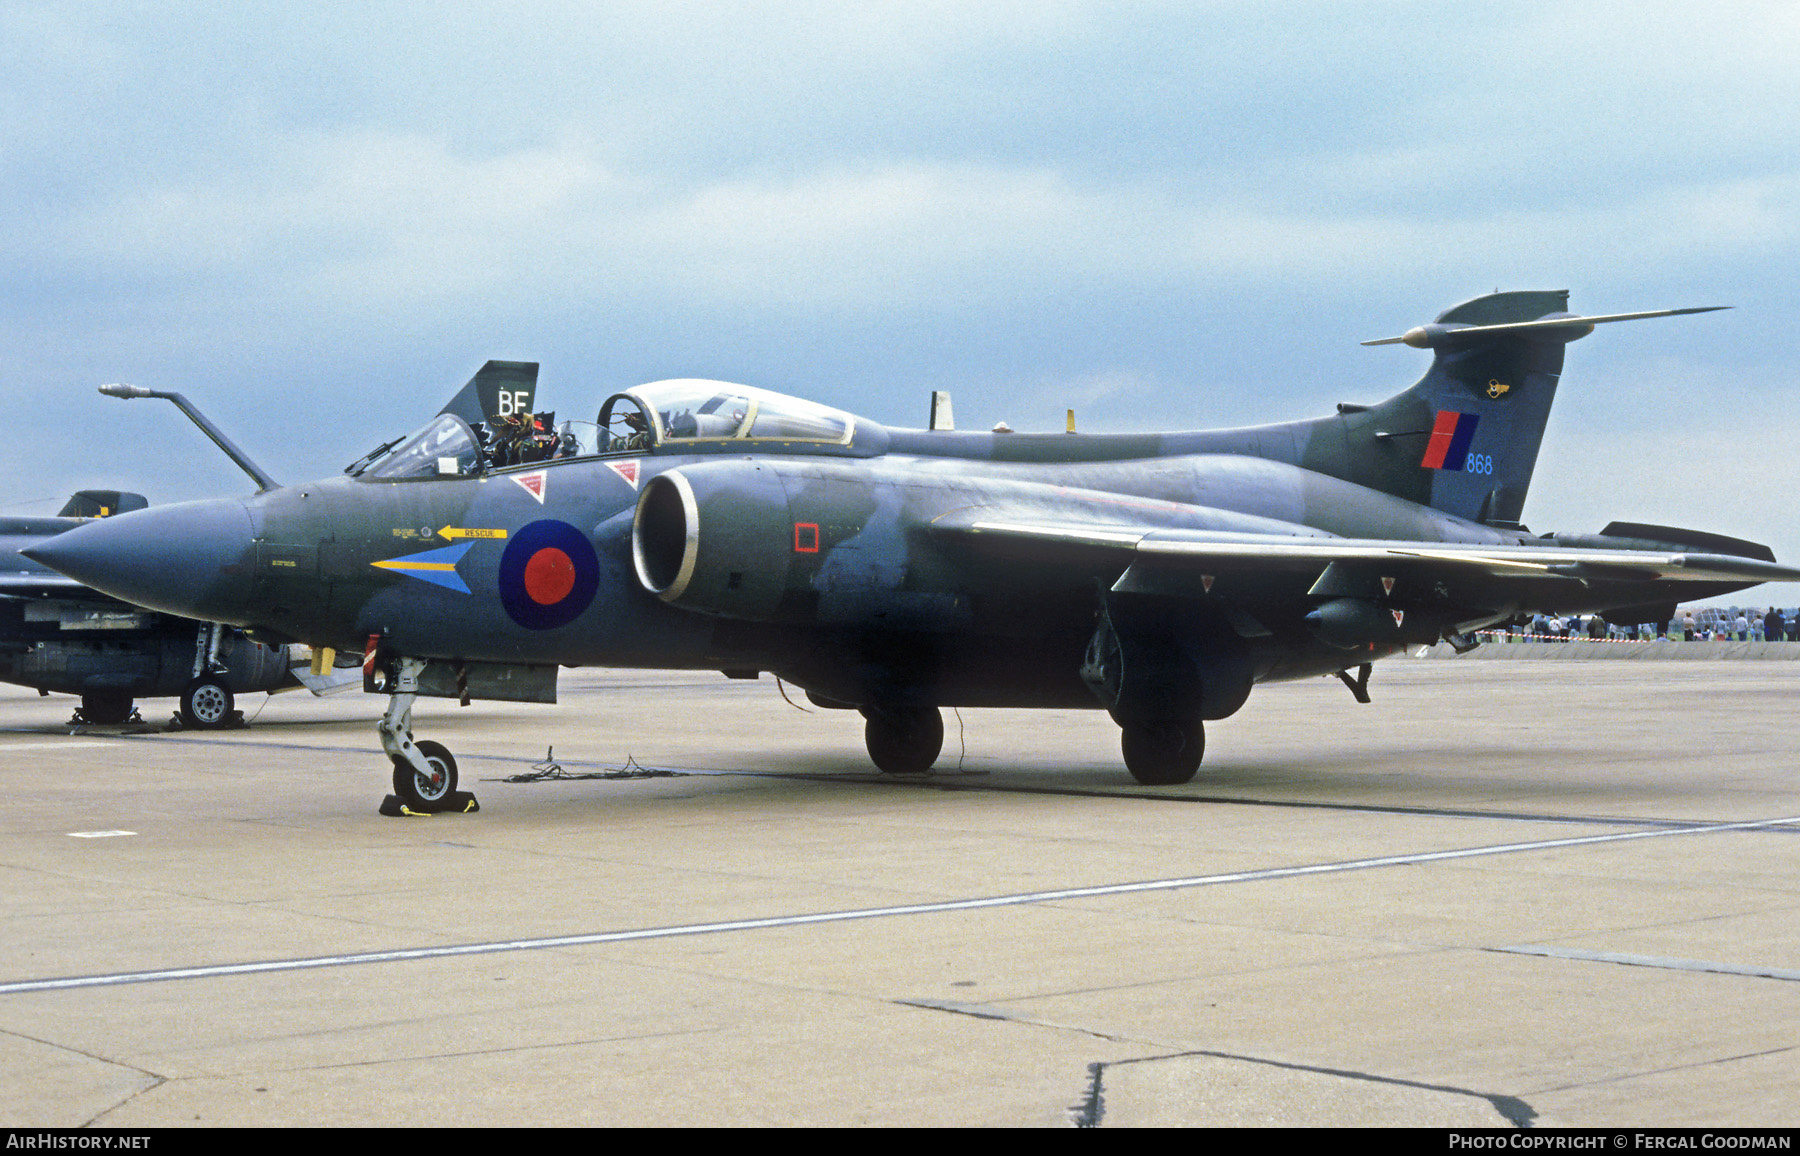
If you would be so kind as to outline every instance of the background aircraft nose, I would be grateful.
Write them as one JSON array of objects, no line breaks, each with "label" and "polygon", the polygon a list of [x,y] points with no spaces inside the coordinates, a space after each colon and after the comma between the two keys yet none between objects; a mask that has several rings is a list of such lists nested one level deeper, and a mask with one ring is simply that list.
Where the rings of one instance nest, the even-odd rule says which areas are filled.
[{"label": "background aircraft nose", "polygon": [[245,607],[253,575],[254,534],[249,513],[241,500],[207,500],[153,508],[98,520],[34,545],[21,553],[108,595],[155,610],[199,619],[232,622]]}]

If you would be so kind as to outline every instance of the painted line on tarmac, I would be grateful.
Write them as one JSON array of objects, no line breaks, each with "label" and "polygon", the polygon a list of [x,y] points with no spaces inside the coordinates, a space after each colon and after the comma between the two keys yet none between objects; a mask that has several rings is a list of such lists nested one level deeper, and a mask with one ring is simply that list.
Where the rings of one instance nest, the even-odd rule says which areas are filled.
[{"label": "painted line on tarmac", "polygon": [[[952,772],[897,777],[880,773],[796,772],[662,766],[643,766],[644,771],[664,771],[678,776],[759,778],[812,783],[834,783],[953,792],[978,792],[1316,810],[1431,818],[1451,818],[1592,826],[1658,827],[1685,830],[1715,821],[1634,816],[1595,816],[1271,799],[1179,793],[1172,789],[1158,791],[1003,784],[967,781],[987,774],[965,776]],[[231,744],[294,751],[373,756],[370,748],[239,739]],[[460,764],[483,762],[533,766],[545,761],[534,757],[468,753],[457,755]],[[566,768],[621,769],[618,764],[560,757],[554,761]],[[210,744],[218,740],[191,736],[159,735],[132,735],[132,739],[153,738],[161,742]]]},{"label": "painted line on tarmac", "polygon": [[0,983],[0,995],[303,970],[362,964],[428,960],[497,953],[595,945],[833,923],[884,917],[938,914],[1344,873],[1352,871],[1642,840],[1800,825],[1800,816],[1683,828],[1626,832],[1379,857],[1278,868],[1029,892],[967,899],[540,938],[521,938],[466,944],[21,981]]},{"label": "painted line on tarmac", "polygon": [[110,739],[104,738],[95,738],[70,741],[0,743],[0,751],[18,751],[25,752],[84,747],[95,748],[106,744]]},{"label": "painted line on tarmac", "polygon": [[1577,961],[1599,962],[1650,968],[1724,974],[1800,982],[1800,970],[1739,965],[1720,962],[1597,951],[1536,945],[1513,945],[1483,949],[1491,952],[1537,956]]},{"label": "painted line on tarmac", "polygon": [[1553,824],[1655,827],[1683,830],[1722,821],[1621,816],[1596,816],[1276,799],[1177,793],[1173,791],[1035,786],[959,781],[947,773],[916,776],[807,774],[790,772],[724,771],[666,768],[683,775],[764,777],[804,781],[858,782],[875,785],[958,792],[1060,796],[1361,813],[1430,818],[1456,818]]}]

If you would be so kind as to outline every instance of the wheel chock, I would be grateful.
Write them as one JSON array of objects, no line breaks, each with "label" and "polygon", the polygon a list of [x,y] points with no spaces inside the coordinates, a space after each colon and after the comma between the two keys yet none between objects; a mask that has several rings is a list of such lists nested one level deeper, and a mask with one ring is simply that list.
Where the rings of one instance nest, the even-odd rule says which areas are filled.
[{"label": "wheel chock", "polygon": [[480,811],[479,803],[471,792],[457,791],[452,793],[434,807],[427,809],[415,809],[393,793],[385,796],[378,813],[390,817],[430,817],[435,814],[468,814]]}]

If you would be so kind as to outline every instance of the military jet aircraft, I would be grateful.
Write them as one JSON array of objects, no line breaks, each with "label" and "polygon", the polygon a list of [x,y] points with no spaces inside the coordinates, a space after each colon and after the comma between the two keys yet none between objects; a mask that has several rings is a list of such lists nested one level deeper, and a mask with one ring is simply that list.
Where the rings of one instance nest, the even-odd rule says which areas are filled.
[{"label": "military jet aircraft", "polygon": [[[142,494],[88,489],[76,493],[55,517],[0,517],[0,680],[54,693],[80,695],[76,718],[84,723],[115,724],[130,721],[140,698],[178,697],[177,717],[188,727],[210,729],[232,724],[237,694],[306,688],[318,695],[346,688],[330,648],[321,648],[295,662],[286,645],[261,643],[233,626],[152,612],[101,593],[20,554],[21,550],[82,525],[87,520],[144,509],[148,504]],[[440,411],[511,434],[513,443],[530,439],[519,416],[530,413],[537,371],[535,363],[489,362]],[[115,396],[161,396],[172,401],[266,490],[275,484],[181,395],[108,387]],[[397,444],[390,441],[367,456],[371,461]]]},{"label": "military jet aircraft", "polygon": [[1257,683],[1336,673],[1364,700],[1371,660],[1441,638],[1471,646],[1470,632],[1532,613],[1604,612],[1619,621],[1667,619],[1676,603],[1799,575],[1758,544],[1684,529],[1616,522],[1597,534],[1531,534],[1519,521],[1568,344],[1606,323],[1706,310],[1571,316],[1564,292],[1506,292],[1476,298],[1390,340],[1434,354],[1424,378],[1388,400],[1301,422],[1205,432],[1110,435],[895,429],[796,397],[717,381],[671,379],[605,397],[595,423],[565,423],[548,455],[499,465],[463,419],[447,414],[343,477],[107,518],[27,551],[32,557],[105,591],[157,609],[241,625],[262,637],[364,649],[366,687],[391,696],[378,728],[399,796],[418,809],[438,807],[456,787],[455,758],[439,743],[413,740],[410,715],[416,695],[553,702],[558,665],[715,669],[738,678],[773,672],[820,705],[860,710],[871,760],[886,773],[923,772],[941,752],[943,706],[1101,707],[1121,726],[1125,767],[1144,784],[1188,782],[1202,761],[1205,723],[1234,714]]}]

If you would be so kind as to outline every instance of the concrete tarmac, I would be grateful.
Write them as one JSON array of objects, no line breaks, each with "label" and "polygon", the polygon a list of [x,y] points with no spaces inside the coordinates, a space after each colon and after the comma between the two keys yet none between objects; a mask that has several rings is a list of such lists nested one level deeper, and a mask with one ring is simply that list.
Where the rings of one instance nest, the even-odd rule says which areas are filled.
[{"label": "concrete tarmac", "polygon": [[[480,813],[394,820],[376,814],[389,783],[372,724],[384,700],[358,694],[245,701],[253,724],[227,733],[68,733],[69,700],[0,689],[0,1126],[335,1125],[1785,1125],[1800,1122],[1800,785],[1795,754],[1800,666],[1789,663],[1466,663],[1399,659],[1376,666],[1367,707],[1332,679],[1260,688],[1237,717],[1212,725],[1202,775],[1183,788],[1138,788],[1119,764],[1116,728],[1100,712],[947,711],[947,748],[932,776],[898,781],[871,771],[854,713],[796,710],[773,684],[693,674],[566,672],[558,707],[422,701],[415,732],[451,748]],[[571,775],[639,765],[679,775],[509,783],[549,747]]]}]

